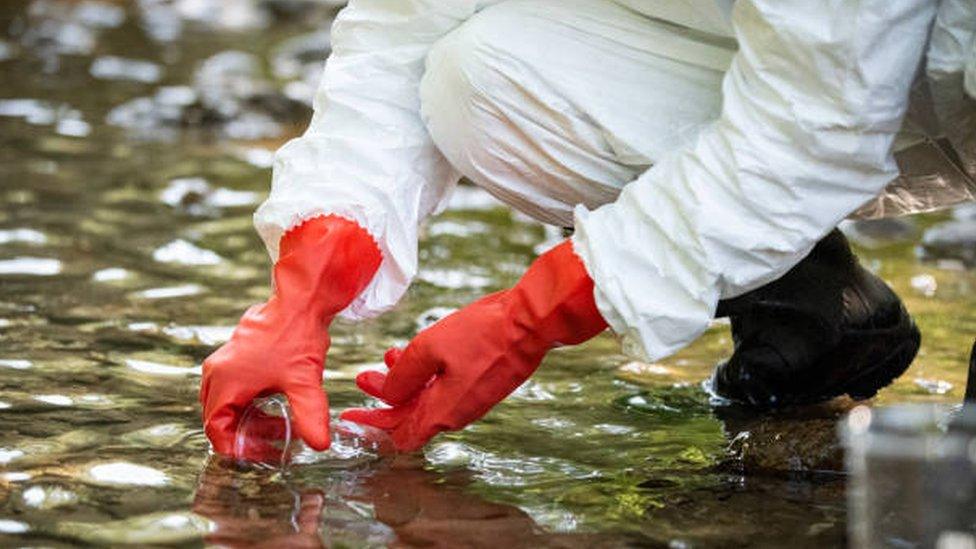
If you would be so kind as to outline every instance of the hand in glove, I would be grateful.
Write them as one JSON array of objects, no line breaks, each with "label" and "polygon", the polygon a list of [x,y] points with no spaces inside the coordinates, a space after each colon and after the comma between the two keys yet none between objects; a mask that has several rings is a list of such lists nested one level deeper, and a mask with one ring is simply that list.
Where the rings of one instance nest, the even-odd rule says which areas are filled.
[{"label": "hand in glove", "polygon": [[597,335],[607,327],[594,304],[593,283],[567,240],[538,258],[513,288],[487,296],[452,314],[417,335],[403,351],[392,349],[385,356],[388,374],[372,371],[357,376],[357,384],[363,391],[392,405],[384,409],[352,409],[342,413],[342,418],[389,431],[398,449],[404,451],[417,450],[439,432],[459,429],[480,418],[528,379],[551,348],[560,345],[581,343]]},{"label": "hand in glove", "polygon": [[234,450],[234,439],[241,414],[254,398],[274,393],[285,393],[293,411],[297,434],[312,448],[323,451],[330,445],[328,401],[321,384],[325,355],[330,343],[328,328],[334,316],[344,309],[364,290],[380,265],[381,253],[370,235],[356,223],[334,216],[314,218],[291,230],[281,238],[279,259],[273,269],[274,294],[266,303],[252,307],[245,313],[228,342],[204,361],[200,399],[206,432],[216,452],[230,455]]}]

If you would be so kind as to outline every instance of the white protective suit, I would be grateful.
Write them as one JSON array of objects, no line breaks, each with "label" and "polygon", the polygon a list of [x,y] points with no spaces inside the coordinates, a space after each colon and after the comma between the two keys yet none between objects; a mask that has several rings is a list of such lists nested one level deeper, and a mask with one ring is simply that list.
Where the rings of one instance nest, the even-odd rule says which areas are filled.
[{"label": "white protective suit", "polygon": [[[939,11],[928,56],[930,70],[955,76],[976,96],[976,0],[838,0],[822,2],[791,0],[352,0],[333,26],[333,52],[326,65],[309,130],[277,152],[272,193],[255,215],[256,226],[274,258],[281,235],[304,219],[331,212],[357,221],[377,240],[385,256],[379,274],[343,316],[366,319],[390,308],[400,299],[416,273],[418,226],[441,206],[462,174],[507,203],[545,222],[575,227],[574,246],[594,280],[597,306],[630,353],[654,361],[693,341],[709,324],[719,299],[738,295],[783,275],[844,217],[875,198],[900,173],[891,151],[907,108],[909,91]],[[914,180],[956,184],[959,200],[972,198],[971,176],[957,168],[954,176],[901,177],[906,186]],[[908,133],[904,148],[936,147],[935,136]],[[972,101],[960,92],[951,98],[957,103]]]}]

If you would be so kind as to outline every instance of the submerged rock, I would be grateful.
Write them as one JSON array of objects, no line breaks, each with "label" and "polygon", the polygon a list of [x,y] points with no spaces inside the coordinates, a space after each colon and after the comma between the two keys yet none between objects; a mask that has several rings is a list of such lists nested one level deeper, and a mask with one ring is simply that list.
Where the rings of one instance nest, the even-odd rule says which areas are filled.
[{"label": "submerged rock", "polygon": [[729,441],[727,467],[748,474],[840,473],[844,470],[843,451],[837,432],[837,423],[855,404],[851,399],[837,399],[815,406],[800,407],[771,414],[761,414],[733,407],[716,409],[716,413],[723,422],[726,435]]},{"label": "submerged rock", "polygon": [[756,545],[770,547],[837,547],[845,545],[846,517],[844,502],[845,481],[839,477],[800,481],[768,477],[747,479],[733,478],[715,485],[684,489],[666,486],[645,488],[645,492],[664,494],[648,507],[642,518],[644,533],[670,542],[661,547],[744,547]]},{"label": "submerged rock", "polygon": [[959,260],[969,267],[976,266],[976,218],[962,218],[937,224],[926,231],[923,236],[921,247],[923,259],[954,259]]}]

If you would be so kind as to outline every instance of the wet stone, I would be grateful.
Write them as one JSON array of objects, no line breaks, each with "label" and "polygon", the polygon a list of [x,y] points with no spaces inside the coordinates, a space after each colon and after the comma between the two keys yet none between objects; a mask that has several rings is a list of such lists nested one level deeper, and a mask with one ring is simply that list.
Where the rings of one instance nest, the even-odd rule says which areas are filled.
[{"label": "wet stone", "polygon": [[770,414],[758,414],[752,411],[731,407],[717,410],[717,415],[722,419],[726,435],[729,441],[727,467],[748,474],[800,474],[842,472],[844,468],[843,451],[837,432],[837,422],[855,403],[848,399],[837,399],[817,406],[801,407]]}]

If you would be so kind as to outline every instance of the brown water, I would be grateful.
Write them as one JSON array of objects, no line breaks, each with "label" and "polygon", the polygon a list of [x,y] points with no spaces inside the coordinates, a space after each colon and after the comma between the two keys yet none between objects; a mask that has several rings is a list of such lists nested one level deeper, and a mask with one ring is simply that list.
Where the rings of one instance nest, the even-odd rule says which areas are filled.
[{"label": "brown water", "polygon": [[[293,106],[267,120],[200,128],[195,118],[168,129],[128,130],[105,123],[113,107],[166,86],[185,85],[202,60],[227,48],[252,52],[268,63],[282,40],[328,25],[329,10],[314,10],[289,20],[247,21],[243,30],[198,20],[214,13],[190,9],[204,1],[77,2],[9,0],[0,4],[0,402],[0,545],[57,546],[100,544],[363,546],[410,545],[473,546],[821,546],[843,543],[845,516],[843,479],[803,472],[838,467],[832,424],[845,403],[760,420],[712,410],[699,384],[730,348],[728,329],[719,323],[690,349],[656,366],[629,363],[610,336],[551,354],[532,381],[475,426],[437,439],[424,452],[353,469],[300,468],[289,475],[240,470],[209,456],[196,401],[200,363],[226,336],[245,307],[268,296],[268,260],[250,225],[250,214],[268,187],[267,151],[300,129],[305,112]],[[398,310],[370,323],[337,325],[326,380],[334,412],[365,402],[351,380],[361,367],[379,361],[386,347],[406,342],[430,316],[512,283],[533,257],[535,247],[559,235],[507,210],[469,186],[460,188],[448,211],[429,222],[421,245],[422,276]],[[976,332],[976,274],[956,262],[920,263],[915,250],[922,229],[940,218],[918,218],[912,237],[859,253],[904,297],[924,333],[922,352],[908,373],[878,400],[961,400],[968,349]],[[153,62],[122,71],[143,81],[106,80],[111,61],[91,73],[94,59],[110,55]]]}]

